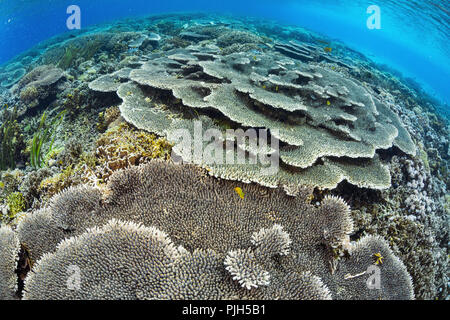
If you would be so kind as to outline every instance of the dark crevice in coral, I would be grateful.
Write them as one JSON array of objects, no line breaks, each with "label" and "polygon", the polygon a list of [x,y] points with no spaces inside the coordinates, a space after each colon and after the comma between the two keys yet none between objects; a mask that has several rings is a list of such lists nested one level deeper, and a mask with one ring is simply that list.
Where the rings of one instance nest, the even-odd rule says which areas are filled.
[{"label": "dark crevice in coral", "polygon": [[18,120],[21,121],[25,119],[26,118],[32,118],[42,114],[42,112],[50,106],[53,107],[50,109],[54,109],[55,102],[57,101],[57,97],[56,94],[53,94],[38,103],[40,104],[32,108],[27,108],[25,113],[19,115]]},{"label": "dark crevice in coral", "polygon": [[363,227],[362,229],[356,230],[355,230],[353,234],[350,235],[350,240],[353,241],[358,241],[362,236],[363,238],[364,232],[365,234],[365,230]]},{"label": "dark crevice in coral", "polygon": [[241,93],[236,91],[236,93],[240,98],[243,103],[245,103],[247,108],[251,110],[255,111],[267,117],[280,122],[284,123],[288,125],[296,125],[302,123],[306,119],[306,115],[301,111],[297,111],[291,112],[265,104],[264,104],[253,99],[246,93]]},{"label": "dark crevice in coral", "polygon": [[93,100],[95,102],[91,105],[97,105],[101,106],[106,107],[117,105],[121,103],[122,101],[117,95],[114,91],[114,93],[110,93],[94,92],[93,90]]},{"label": "dark crevice in coral", "polygon": [[344,133],[340,131],[339,132],[336,128],[330,127],[326,125],[321,124],[316,127],[326,130],[329,134],[330,133],[339,138],[339,140],[351,142],[354,141],[352,142],[358,141],[348,136]]},{"label": "dark crevice in coral", "polygon": [[362,188],[355,186],[344,180],[333,190],[333,194],[341,196],[352,208],[360,207],[361,204],[368,203],[382,203],[383,199],[381,192],[377,190]]},{"label": "dark crevice in coral", "polygon": [[346,126],[352,129],[354,129],[354,126],[352,122],[347,120],[341,119],[335,119],[331,120],[337,125],[339,126],[343,125],[341,126]]},{"label": "dark crevice in coral", "polygon": [[24,284],[24,281],[28,273],[31,269],[31,262],[29,254],[26,248],[22,245],[19,253],[19,257],[17,265],[15,272],[17,275],[17,288],[16,295],[20,300],[23,296]]},{"label": "dark crevice in coral", "polygon": [[394,156],[404,156],[405,154],[405,153],[395,146],[392,146],[391,148],[383,150],[384,149],[381,149],[377,150],[377,154],[379,155],[381,160],[388,162],[390,162]]}]

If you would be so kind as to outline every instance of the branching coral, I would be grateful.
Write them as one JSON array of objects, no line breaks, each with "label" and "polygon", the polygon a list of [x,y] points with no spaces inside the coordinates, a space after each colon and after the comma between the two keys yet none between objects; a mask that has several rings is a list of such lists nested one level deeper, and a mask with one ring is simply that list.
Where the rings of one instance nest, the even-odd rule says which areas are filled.
[{"label": "branching coral", "polygon": [[227,271],[232,275],[232,279],[238,281],[241,286],[246,289],[249,290],[253,288],[257,288],[260,286],[268,286],[270,283],[270,274],[259,266],[255,260],[254,254],[251,249],[244,250],[241,249],[237,250],[228,252],[224,262]]},{"label": "branching coral", "polygon": [[[347,243],[346,235],[352,230],[348,207],[338,198],[326,198],[317,209],[304,198],[288,196],[280,189],[268,189],[258,186],[216,180],[194,166],[181,166],[153,160],[148,164],[118,172],[112,175],[104,193],[95,188],[79,187],[69,189],[54,198],[48,210],[38,211],[21,222],[18,229],[21,242],[25,244],[33,260],[40,260],[26,288],[30,298],[61,298],[84,294],[88,297],[114,298],[122,295],[129,298],[171,298],[214,299],[231,297],[264,299],[283,298],[322,298],[359,299],[370,298],[401,299],[412,298],[409,276],[397,258],[393,256],[386,244],[379,239],[361,240],[355,244]],[[159,282],[160,288],[138,286],[139,293],[122,291],[129,278],[128,272],[145,272],[147,266],[142,266],[139,271],[112,272],[113,281],[102,290],[98,286],[83,293],[55,292],[48,287],[54,283],[49,279],[65,276],[66,261],[71,257],[80,262],[81,271],[84,263],[83,253],[76,250],[90,242],[93,250],[107,250],[135,266],[140,265],[139,260],[123,257],[147,251],[136,243],[132,250],[126,250],[127,241],[112,242],[101,237],[102,231],[88,230],[106,224],[111,219],[134,222],[154,227],[167,233],[175,247],[181,245],[171,271],[168,265],[158,262],[160,274],[169,276],[164,280],[148,279],[149,283]],[[379,252],[385,258],[381,267],[386,273],[385,287],[373,294],[364,282],[347,279],[347,273],[363,270],[374,264],[373,254]],[[93,252],[94,261],[99,261],[95,272],[109,272],[119,260],[98,258],[103,254]],[[335,246],[345,247],[353,258],[334,258]],[[241,199],[234,191],[236,185],[245,191],[245,200]],[[59,241],[72,236],[81,236],[64,242],[57,248]],[[86,282],[98,283],[98,281],[85,274]],[[181,285],[180,279],[189,280],[188,287]],[[133,234],[122,239],[133,239]],[[118,284],[119,274],[124,278]],[[157,257],[149,258],[154,264]],[[329,268],[337,263],[337,268]],[[299,283],[291,283],[294,278]],[[105,230],[112,229],[111,224]],[[57,269],[59,274],[52,273]]]},{"label": "branching coral", "polygon": [[[172,145],[168,143],[166,139],[157,137],[153,134],[140,130],[136,130],[127,124],[123,122],[111,128],[97,139],[97,147],[95,151],[90,153],[83,152],[83,148],[77,141],[71,140],[67,143],[65,149],[56,157],[56,165],[62,168],[60,172],[41,181],[39,187],[39,191],[44,194],[45,200],[49,199],[56,194],[67,188],[85,183],[93,185],[99,185],[107,182],[112,173],[118,170],[145,163],[153,159],[169,159]],[[113,118],[118,115],[114,110],[107,112],[105,121],[110,121],[109,117]]]},{"label": "branching coral", "polygon": [[[59,244],[58,249],[55,254],[45,254],[35,267],[33,274],[26,279],[26,292],[23,299],[137,299],[140,290],[152,291],[156,293],[164,291],[164,279],[170,276],[170,265],[174,263],[179,256],[179,252],[166,234],[155,228],[148,228],[132,223],[124,223],[113,220],[102,228],[95,228],[79,237],[68,239]],[[82,251],[85,256],[78,254]]]},{"label": "branching coral", "polygon": [[50,177],[55,173],[51,169],[47,168],[43,168],[36,171],[30,173],[23,179],[18,188],[25,198],[26,203],[28,208],[33,207],[35,205],[39,206],[41,194],[42,194],[40,187],[41,182],[45,179]]},{"label": "branching coral", "polygon": [[15,290],[17,283],[17,276],[15,273],[17,263],[17,259],[20,248],[20,244],[18,239],[17,234],[12,231],[10,227],[2,226],[0,228],[0,300],[10,300],[15,299]]}]

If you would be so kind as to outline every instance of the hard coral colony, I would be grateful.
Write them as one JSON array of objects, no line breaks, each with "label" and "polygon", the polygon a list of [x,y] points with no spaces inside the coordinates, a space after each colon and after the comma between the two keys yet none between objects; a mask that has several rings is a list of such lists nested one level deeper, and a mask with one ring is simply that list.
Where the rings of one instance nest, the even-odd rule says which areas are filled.
[{"label": "hard coral colony", "polygon": [[[89,28],[89,32],[54,39],[52,47],[39,46],[0,69],[2,76],[0,128],[0,299],[428,299],[447,299],[448,235],[448,120],[435,114],[433,102],[358,53],[305,29],[264,21],[216,16],[179,14],[159,16]],[[279,142],[277,151],[269,143],[260,146],[227,133],[257,131],[256,138]],[[75,265],[84,277],[76,291],[67,286],[67,270]],[[270,164],[254,159],[278,159],[276,174],[263,174]],[[222,150],[211,164],[204,156],[212,145]],[[373,270],[381,273],[382,282],[369,283]],[[197,143],[202,154],[184,147]],[[180,141],[180,131],[196,141]],[[208,133],[215,132],[214,145],[209,138]]]}]

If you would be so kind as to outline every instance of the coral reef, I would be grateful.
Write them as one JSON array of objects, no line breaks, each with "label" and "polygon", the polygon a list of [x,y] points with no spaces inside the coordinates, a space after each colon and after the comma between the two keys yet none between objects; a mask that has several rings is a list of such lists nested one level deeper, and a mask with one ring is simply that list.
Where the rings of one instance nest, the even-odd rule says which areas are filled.
[{"label": "coral reef", "polygon": [[[109,23],[58,36],[43,42],[0,67],[0,299],[22,297],[23,281],[29,269],[27,298],[44,298],[203,299],[357,299],[448,299],[450,151],[448,111],[412,81],[386,66],[379,65],[339,42],[302,28],[247,17],[243,19],[209,14],[171,14]],[[105,275],[104,282],[96,278],[90,283],[80,282],[86,294],[57,289],[54,279],[67,276],[66,259],[83,259],[75,250],[88,248],[93,262],[88,267],[85,260],[76,260],[85,268],[97,276],[117,267],[117,261],[103,261],[110,253],[131,270]],[[32,142],[44,114],[48,119],[46,128],[62,111],[66,113],[55,133],[41,145],[40,166],[31,166]],[[143,238],[169,246],[164,259],[172,259],[171,266],[157,264],[163,278],[152,278],[149,290],[129,283],[145,283],[153,276],[156,259],[143,261],[139,253],[149,249]],[[194,138],[214,131],[221,134],[203,142],[203,154],[185,151],[193,142],[180,139],[180,130]],[[381,268],[381,289],[367,290],[368,266]],[[261,145],[256,145],[226,132],[230,129],[239,130],[255,129]],[[206,162],[204,156],[213,143],[223,151],[223,164]],[[185,167],[152,162],[154,158],[193,164]],[[275,164],[279,170],[274,174],[264,174]],[[246,164],[236,161],[244,154]]]},{"label": "coral reef", "polygon": [[10,87],[14,85],[16,83],[26,74],[26,70],[22,68],[21,68],[14,71],[11,71],[6,73],[2,73],[2,78],[1,85],[4,87]]},{"label": "coral reef", "polygon": [[396,255],[402,259],[413,279],[416,298],[424,299],[445,299],[448,291],[448,251],[447,246],[449,231],[449,214],[445,207],[446,186],[439,180],[429,174],[420,159],[411,160],[410,158],[394,156],[391,161],[390,170],[393,175],[393,188],[384,191],[375,197],[367,193],[358,194],[352,192],[352,208],[357,209],[353,214],[355,225],[355,230],[362,234],[381,235],[388,240]]},{"label": "coral reef", "polygon": [[[246,190],[245,201],[237,196],[233,189],[237,183],[216,180],[193,166],[182,166],[153,160],[148,164],[117,172],[111,177],[104,195],[99,189],[84,186],[69,189],[53,198],[49,209],[37,211],[20,222],[18,229],[19,239],[34,261],[38,261],[26,283],[26,298],[70,298],[74,294],[85,294],[84,298],[102,297],[155,298],[227,298],[231,297],[269,299],[278,298],[302,298],[307,297],[349,299],[412,299],[412,283],[404,267],[380,238],[367,238],[351,244],[347,235],[352,231],[348,207],[339,198],[329,197],[317,208],[307,203],[308,189],[301,191],[297,197],[288,196],[280,189],[273,190],[258,186],[237,184]],[[77,293],[62,289],[54,291],[50,288],[61,275],[50,270],[65,272],[69,262],[86,261],[77,247],[86,248],[87,243],[92,244],[92,250],[101,250],[91,254],[90,266],[96,261],[104,266],[101,270],[114,278],[110,286],[103,287],[93,278],[85,282],[93,288]],[[115,263],[128,262],[140,267],[141,252],[148,252],[136,242],[140,233],[161,234],[161,230],[168,235],[157,237],[181,257],[152,255],[147,257],[149,263],[119,279],[119,273],[113,272]],[[385,278],[379,290],[367,289],[364,275],[368,267],[374,264],[373,256],[379,252],[384,259],[380,269]],[[158,282],[161,287],[139,286],[138,292],[125,290],[129,278],[143,274],[153,275],[155,266],[159,272],[156,279],[152,276],[148,283]],[[138,257],[118,256],[123,262],[112,260],[105,265],[103,250],[120,255],[138,255]],[[137,226],[113,221],[108,223],[112,219],[141,223],[151,228],[145,231]],[[341,255],[337,258],[334,252],[338,247],[349,252],[351,259]],[[298,279],[299,283],[309,284],[298,291],[292,290],[298,283],[292,283],[292,279]],[[189,278],[190,287],[186,289],[178,277]],[[356,281],[346,276],[357,271],[360,275]],[[206,273],[212,275],[206,279],[199,274]],[[226,281],[227,277],[235,278],[235,282]],[[126,250],[123,246],[134,246],[132,250]],[[174,264],[163,263],[174,258]],[[199,291],[200,286],[211,290]],[[106,225],[103,229],[89,229]],[[62,239],[76,236],[64,241],[58,245]]]}]

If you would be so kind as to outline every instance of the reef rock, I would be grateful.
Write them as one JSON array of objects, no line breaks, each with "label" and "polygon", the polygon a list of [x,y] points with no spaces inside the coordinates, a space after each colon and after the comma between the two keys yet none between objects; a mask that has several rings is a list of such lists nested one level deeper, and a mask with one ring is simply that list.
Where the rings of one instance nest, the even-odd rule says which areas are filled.
[{"label": "reef rock", "polygon": [[[279,140],[281,144],[278,154],[281,162],[278,174],[270,176],[258,175],[262,165],[258,163],[253,166],[222,163],[207,163],[198,158],[196,163],[208,169],[212,175],[223,178],[248,182],[255,182],[268,186],[306,184],[321,188],[333,188],[344,179],[360,187],[383,189],[390,186],[390,174],[377,155],[377,151],[395,146],[407,154],[415,155],[415,146],[398,116],[360,83],[337,71],[316,63],[306,63],[288,54],[286,50],[313,54],[313,47],[291,42],[274,46],[278,50],[266,49],[263,54],[255,54],[252,50],[222,55],[219,45],[234,37],[230,34],[219,37],[217,45],[213,43],[194,45],[161,53],[155,53],[137,69],[130,70],[127,79],[122,78],[121,85],[110,76],[103,76],[89,85],[99,91],[116,91],[123,102],[120,107],[123,117],[136,127],[165,136],[175,144],[174,131],[192,128],[195,121],[202,121],[203,128],[220,130],[224,137],[230,125],[233,129],[264,128],[270,138]],[[264,156],[269,156],[274,150],[250,149],[239,143],[233,153],[248,152],[248,158],[265,152]],[[246,36],[247,42],[257,43],[259,38]],[[233,159],[232,150],[227,149],[229,156]],[[186,161],[190,159],[183,153],[181,157]]]}]

